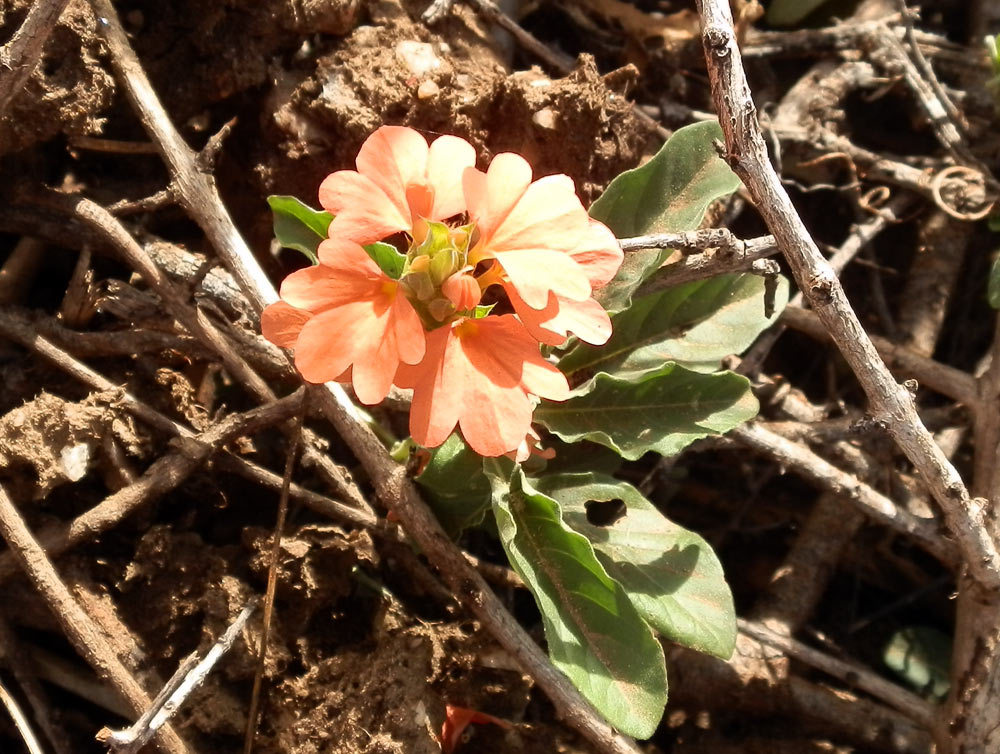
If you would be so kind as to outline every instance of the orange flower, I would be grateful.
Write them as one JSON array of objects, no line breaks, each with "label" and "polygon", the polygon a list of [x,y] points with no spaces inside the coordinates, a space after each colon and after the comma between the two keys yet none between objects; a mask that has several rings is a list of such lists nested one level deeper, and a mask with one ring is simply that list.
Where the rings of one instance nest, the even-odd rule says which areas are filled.
[{"label": "orange flower", "polygon": [[[567,175],[552,175],[532,182],[532,169],[522,157],[508,153],[496,156],[485,173],[476,170],[474,148],[458,137],[442,136],[430,144],[413,129],[388,126],[376,130],[364,143],[356,161],[357,171],[339,171],[327,177],[320,188],[320,202],[335,216],[319,249],[319,266],[292,273],[281,286],[281,301],[264,310],[261,329],[272,342],[295,349],[296,366],[308,382],[350,379],[361,402],[371,404],[383,400],[392,384],[414,389],[409,426],[414,440],[425,447],[439,446],[458,426],[470,448],[484,456],[530,452],[532,412],[538,399],[564,400],[570,395],[566,377],[540,355],[539,345],[562,345],[571,333],[591,344],[604,344],[612,333],[609,316],[590,294],[613,278],[624,259],[619,244],[606,227],[588,217]],[[402,231],[410,236],[401,270],[388,277],[359,244],[383,240]],[[486,289],[501,284],[516,314],[493,314],[477,308]],[[468,213],[451,224],[442,221]]]},{"label": "orange flower", "polygon": [[320,264],[294,272],[281,285],[281,300],[262,311],[261,322],[264,336],[278,345],[295,348],[295,365],[308,382],[318,383],[345,378],[348,370],[358,398],[365,404],[376,404],[386,397],[400,363],[416,364],[423,358],[425,349],[424,329],[416,312],[401,290],[398,282],[387,277],[361,246],[351,241],[328,239],[319,245]]},{"label": "orange flower", "polygon": [[484,259],[495,258],[520,298],[531,308],[541,310],[548,306],[550,293],[575,301],[586,301],[593,290],[584,269],[570,253],[588,234],[589,218],[576,194],[572,180],[564,175],[547,176],[532,183],[532,169],[521,156],[503,152],[493,159],[486,173],[470,168],[465,169],[463,184],[470,220],[475,223],[478,239],[469,254],[469,262],[474,265]]},{"label": "orange flower", "polygon": [[320,186],[319,199],[322,206],[335,216],[328,229],[329,237],[351,240],[363,244],[383,239],[397,232],[406,232],[412,236],[421,219],[439,221],[464,212],[466,207],[462,189],[463,169],[475,165],[476,151],[467,141],[454,136],[440,136],[429,146],[423,136],[409,127],[383,126],[374,132],[363,144],[356,160],[357,171],[343,170],[329,175]]},{"label": "orange flower", "polygon": [[570,394],[566,377],[541,357],[537,343],[514,316],[510,314],[473,319],[463,318],[428,333],[425,358],[416,366],[401,365],[396,377],[396,385],[414,389],[410,418],[410,432],[416,443],[428,447],[440,445],[459,426],[468,445],[479,455],[494,457],[516,450],[529,432],[534,402],[531,395],[564,401]]}]

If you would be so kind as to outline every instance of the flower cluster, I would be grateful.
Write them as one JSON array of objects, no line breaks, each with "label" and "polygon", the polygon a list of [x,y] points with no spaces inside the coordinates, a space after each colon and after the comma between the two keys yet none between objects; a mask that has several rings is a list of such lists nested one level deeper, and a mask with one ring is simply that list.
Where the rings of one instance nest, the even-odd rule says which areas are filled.
[{"label": "flower cluster", "polygon": [[[359,400],[369,405],[383,401],[392,385],[413,389],[409,431],[416,442],[427,447],[439,446],[458,426],[471,449],[484,456],[497,456],[525,447],[536,399],[564,400],[570,392],[565,376],[542,356],[539,345],[563,345],[570,334],[595,345],[606,343],[612,328],[607,314],[592,297],[593,290],[609,282],[622,263],[622,251],[611,231],[587,216],[569,176],[553,174],[534,181],[530,165],[512,152],[496,155],[485,173],[475,168],[475,149],[460,137],[442,136],[430,143],[410,128],[385,126],[373,133],[360,148],[355,169],[335,172],[322,181],[319,203],[334,216],[318,252],[319,264],[290,274],[280,286],[281,300],[263,310],[263,335],[279,346],[295,348],[295,364],[307,382],[351,381]],[[408,248],[397,278],[384,271],[364,247],[375,242],[403,238]]]}]

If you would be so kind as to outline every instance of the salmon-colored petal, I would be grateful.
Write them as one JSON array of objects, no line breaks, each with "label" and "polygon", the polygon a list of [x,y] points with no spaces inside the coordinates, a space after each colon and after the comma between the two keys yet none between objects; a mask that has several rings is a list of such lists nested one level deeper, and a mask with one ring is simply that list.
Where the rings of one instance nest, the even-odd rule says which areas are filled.
[{"label": "salmon-colored petal", "polygon": [[572,188],[559,176],[547,176],[531,184],[495,230],[488,242],[488,248],[494,252],[510,249],[543,248],[570,251],[584,238],[589,222],[589,217]]},{"label": "salmon-colored petal", "polygon": [[538,310],[529,307],[510,284],[505,284],[504,287],[509,299],[525,329],[536,339],[548,345],[557,346],[564,344],[569,334],[575,335],[582,340],[593,345],[603,345],[610,337],[613,328],[608,314],[598,302],[589,298],[583,301],[573,301],[550,293],[548,303],[544,309]]},{"label": "salmon-colored petal", "polygon": [[356,160],[358,172],[367,177],[380,188],[401,213],[409,217],[409,210],[405,195],[407,186],[413,183],[424,184],[428,157],[428,147],[425,137],[411,128],[396,126],[382,126],[370,135],[363,144]]},{"label": "salmon-colored petal", "polygon": [[352,382],[359,400],[370,405],[380,402],[386,397],[402,360],[415,365],[422,360],[425,352],[425,337],[423,327],[416,312],[395,283],[389,283],[396,288],[391,298],[391,304],[386,310],[380,306],[384,300],[377,301],[373,312],[376,317],[364,324],[373,337],[359,347],[354,359]]},{"label": "salmon-colored petal", "polygon": [[426,337],[424,327],[414,308],[401,290],[397,286],[393,308],[392,333],[395,341],[399,360],[404,363],[413,365],[417,364],[424,358]]},{"label": "salmon-colored petal", "polygon": [[283,281],[280,288],[281,298],[295,308],[318,312],[353,301],[370,297],[373,287],[377,285],[377,281],[363,275],[344,274],[325,265],[321,264],[294,271]]},{"label": "salmon-colored petal", "polygon": [[426,447],[436,447],[444,442],[457,425],[462,405],[462,396],[448,393],[445,386],[446,377],[457,369],[464,374],[465,370],[460,347],[452,335],[452,327],[446,326],[430,332],[426,340],[426,354],[420,365],[416,367],[401,366],[397,372],[396,384],[402,387],[412,387],[414,392],[411,406],[409,426],[411,435],[417,443]]},{"label": "salmon-colored petal", "polygon": [[603,224],[595,220],[590,220],[587,230],[578,244],[569,253],[583,268],[594,290],[602,287],[612,280],[621,266],[624,256],[620,245],[614,234]]},{"label": "salmon-colored petal", "polygon": [[527,304],[533,308],[542,309],[547,305],[550,292],[574,300],[583,300],[591,296],[591,287],[583,268],[575,262],[573,258],[564,252],[545,248],[496,252],[495,257],[502,266],[512,285]]},{"label": "salmon-colored petal", "polygon": [[[389,391],[399,364],[399,354],[391,323],[387,321],[392,315],[385,315],[377,321],[383,327],[381,339],[376,337],[364,344],[364,352],[357,354],[353,364],[351,381],[359,401],[367,405],[374,405],[384,400]],[[373,327],[372,337],[377,335]]]},{"label": "salmon-colored petal", "polygon": [[458,425],[469,446],[483,456],[497,456],[516,450],[530,428],[533,402],[528,393],[533,388],[558,399],[568,395],[569,389],[565,377],[543,359],[534,340],[512,314],[472,320],[466,319],[428,334],[425,359],[417,366],[400,365],[394,382],[401,387],[413,387],[410,421],[411,436],[420,444],[431,447],[441,444]]},{"label": "salmon-colored petal", "polygon": [[447,703],[445,718],[441,733],[441,746],[443,754],[450,754],[458,744],[465,729],[471,723],[489,723],[497,725],[505,729],[509,729],[513,727],[509,722],[474,710],[453,705]]},{"label": "salmon-colored petal", "polygon": [[311,312],[293,307],[282,299],[264,308],[260,316],[262,334],[268,340],[278,346],[289,348],[294,346],[304,324],[313,316]]},{"label": "salmon-colored petal", "polygon": [[[490,316],[476,322],[479,326],[476,338],[463,338],[463,345],[470,361],[480,373],[491,377],[492,381],[504,386],[508,385],[507,380],[510,376],[525,390],[535,395],[560,400],[568,396],[568,384],[564,375],[541,356],[537,343],[514,315]],[[528,422],[522,429],[520,438],[529,430],[530,416]]]},{"label": "salmon-colored petal", "polygon": [[476,150],[466,140],[454,136],[446,135],[437,138],[431,143],[427,160],[426,173],[427,182],[434,190],[433,208],[429,216],[432,220],[443,220],[466,211],[466,202],[462,187],[464,170],[468,167],[474,167],[476,160]]},{"label": "salmon-colored petal", "polygon": [[553,365],[540,359],[525,362],[522,369],[522,388],[533,395],[555,401],[563,401],[570,397],[570,390],[566,376]]},{"label": "salmon-colored petal", "polygon": [[465,322],[457,328],[463,352],[471,371],[456,388],[463,391],[463,406],[476,408],[462,412],[459,423],[463,436],[474,451],[485,456],[499,456],[517,449],[530,427],[533,405],[521,386],[525,366],[534,359],[544,364],[536,343],[511,314]]},{"label": "salmon-colored petal", "polygon": [[328,229],[328,235],[332,238],[342,238],[364,244],[383,239],[394,233],[409,230],[411,225],[411,217],[404,193],[397,197],[391,197],[369,177],[356,172],[344,170],[336,172],[326,177],[319,188],[319,203],[334,216]]},{"label": "salmon-colored petal", "polygon": [[356,278],[381,279],[388,279],[378,266],[361,245],[354,242],[340,238],[327,238],[320,243],[317,250],[318,257],[322,266],[339,274]]},{"label": "salmon-colored petal", "polygon": [[459,422],[462,436],[473,451],[485,457],[497,457],[515,450],[524,438],[525,430],[530,426],[533,404],[519,387],[511,388],[501,387],[488,380],[480,379],[468,385],[464,394],[464,399],[477,406],[478,410],[462,412]]},{"label": "salmon-colored petal", "polygon": [[488,241],[526,191],[531,183],[532,173],[531,167],[522,156],[511,153],[500,153],[493,158],[485,175],[473,168],[466,169],[463,176],[463,187],[470,217],[475,223],[483,239]]},{"label": "salmon-colored petal", "polygon": [[352,365],[358,352],[366,350],[376,343],[380,335],[370,325],[376,318],[371,301],[358,301],[315,315],[303,328],[296,343],[295,364],[303,378],[312,383],[321,383],[334,380]]}]

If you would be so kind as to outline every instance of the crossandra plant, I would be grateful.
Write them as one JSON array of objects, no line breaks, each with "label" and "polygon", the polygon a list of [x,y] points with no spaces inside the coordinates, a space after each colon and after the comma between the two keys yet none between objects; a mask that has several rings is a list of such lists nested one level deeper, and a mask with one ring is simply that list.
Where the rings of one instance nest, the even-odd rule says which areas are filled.
[{"label": "crossandra plant", "polygon": [[725,658],[733,651],[736,629],[732,598],[716,556],[703,538],[669,521],[637,488],[587,464],[596,445],[614,458],[634,460],[649,452],[672,456],[696,439],[726,431],[753,417],[759,408],[746,378],[721,368],[723,357],[743,350],[772,322],[787,298],[787,285],[779,283],[774,309],[765,315],[763,280],[753,275],[729,275],[637,296],[639,285],[671,263],[672,251],[653,248],[624,254],[617,238],[698,228],[709,205],[737,190],[738,180],[712,147],[722,134],[716,122],[681,128],[648,163],[617,177],[587,213],[568,175],[534,177],[528,161],[513,153],[496,154],[483,173],[472,145],[452,135],[428,141],[412,128],[382,126],[363,143],[354,170],[335,171],[319,187],[319,211],[291,197],[270,196],[278,242],[303,252],[312,263],[283,280],[280,300],[263,311],[262,331],[276,345],[293,349],[297,368],[307,382],[349,381],[362,404],[383,402],[392,387],[412,391],[408,439],[396,444],[394,456],[419,460],[417,480],[445,529],[454,536],[492,516],[511,564],[532,592],[541,611],[550,658],[615,727],[638,738],[652,736],[666,704],[667,680],[663,649],[656,636]]}]

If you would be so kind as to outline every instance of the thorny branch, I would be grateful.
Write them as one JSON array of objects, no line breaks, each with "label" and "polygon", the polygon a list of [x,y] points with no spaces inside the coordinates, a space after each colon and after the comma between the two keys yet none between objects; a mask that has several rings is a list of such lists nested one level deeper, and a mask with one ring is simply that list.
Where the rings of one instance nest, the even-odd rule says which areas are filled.
[{"label": "thorny branch", "polygon": [[949,530],[959,543],[969,569],[978,582],[990,589],[1000,589],[1000,554],[984,525],[983,501],[972,498],[958,473],[920,421],[911,394],[894,380],[851,307],[839,281],[801,221],[768,158],[736,42],[729,5],[718,0],[699,0],[698,6],[703,20],[703,39],[713,96],[726,139],[726,153],[732,167],[743,181],[788,262],[798,284],[857,377],[870,402],[875,419],[884,423],[889,434],[920,473],[943,511]]}]

